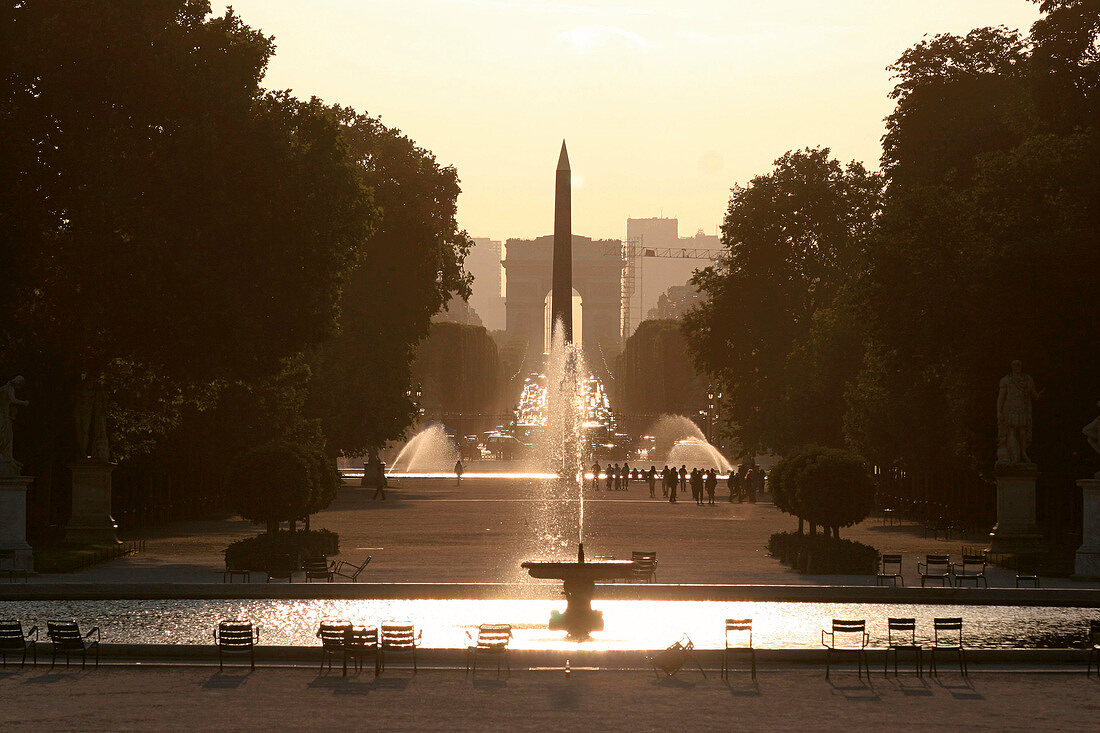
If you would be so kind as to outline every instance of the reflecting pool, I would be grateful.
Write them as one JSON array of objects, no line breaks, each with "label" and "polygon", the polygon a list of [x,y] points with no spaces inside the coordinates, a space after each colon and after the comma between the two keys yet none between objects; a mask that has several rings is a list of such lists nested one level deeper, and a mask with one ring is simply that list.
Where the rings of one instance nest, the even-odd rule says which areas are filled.
[{"label": "reflecting pool", "polygon": [[[75,618],[84,626],[100,625],[104,643],[212,644],[212,629],[221,618],[248,618],[260,625],[261,645],[316,645],[315,630],[323,619],[340,619],[371,626],[390,619],[410,620],[422,629],[425,648],[464,648],[467,642],[466,634],[482,623],[511,623],[514,629],[513,649],[577,650],[579,643],[566,640],[563,633],[546,629],[550,611],[564,609],[564,601],[529,600],[260,600],[49,601],[0,601],[0,618],[18,618],[27,626],[56,618]],[[975,648],[1020,648],[1081,646],[1091,619],[1100,618],[1100,608],[850,603],[667,601],[597,600],[595,604],[604,614],[606,628],[579,646],[591,650],[653,649],[667,645],[686,632],[699,648],[722,648],[725,618],[753,618],[756,648],[820,648],[820,632],[833,618],[866,619],[873,646],[885,646],[886,617],[916,617],[919,638],[930,641],[933,617],[960,616],[964,619],[964,643]]]}]

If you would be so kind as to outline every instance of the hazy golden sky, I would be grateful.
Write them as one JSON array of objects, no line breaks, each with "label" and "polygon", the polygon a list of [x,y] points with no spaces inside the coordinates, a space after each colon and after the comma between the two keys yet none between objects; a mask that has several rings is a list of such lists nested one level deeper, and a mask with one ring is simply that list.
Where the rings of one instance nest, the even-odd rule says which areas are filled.
[{"label": "hazy golden sky", "polygon": [[700,228],[715,233],[733,185],[768,169],[771,161],[790,148],[827,144],[841,159],[857,159],[877,168],[884,116],[890,112],[888,64],[924,35],[998,24],[1025,30],[1037,16],[1036,5],[1020,0],[594,0],[236,0],[232,4],[247,23],[276,37],[277,51],[265,84],[365,110],[402,130],[460,173],[463,191],[459,201],[459,220],[472,236],[529,237],[552,232],[554,171],[562,138],[567,138],[574,177],[573,232],[598,237],[624,237],[626,217],[675,216],[683,236]]}]

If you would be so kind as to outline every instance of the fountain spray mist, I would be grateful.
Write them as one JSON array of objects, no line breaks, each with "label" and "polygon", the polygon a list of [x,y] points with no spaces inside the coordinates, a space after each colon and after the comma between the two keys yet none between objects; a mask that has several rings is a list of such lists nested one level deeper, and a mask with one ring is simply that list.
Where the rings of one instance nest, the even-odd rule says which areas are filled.
[{"label": "fountain spray mist", "polygon": [[561,328],[554,328],[549,352],[545,361],[546,423],[534,440],[534,456],[542,468],[558,474],[555,480],[542,482],[542,501],[536,520],[546,546],[558,547],[558,554],[565,554],[566,548],[571,548],[574,532],[578,544],[584,540],[583,464],[587,445],[585,421],[588,413],[584,387],[587,381],[587,372],[580,346],[567,342]]}]

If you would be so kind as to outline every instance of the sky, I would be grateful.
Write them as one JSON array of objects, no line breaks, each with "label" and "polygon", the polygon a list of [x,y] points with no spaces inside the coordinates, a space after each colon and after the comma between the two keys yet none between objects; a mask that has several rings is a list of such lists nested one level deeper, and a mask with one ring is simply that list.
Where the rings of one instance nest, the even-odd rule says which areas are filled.
[{"label": "sky", "polygon": [[877,168],[884,117],[891,112],[889,64],[923,36],[1000,24],[1025,31],[1038,16],[1036,4],[1018,0],[544,0],[235,0],[232,5],[245,22],[275,37],[277,50],[264,85],[363,110],[398,128],[458,171],[463,191],[459,199],[459,223],[474,237],[532,237],[552,233],[554,173],[562,138],[567,140],[573,173],[573,232],[585,236],[623,238],[627,217],[678,217],[680,234],[715,233],[728,203],[730,188],[768,171],[773,160],[791,148],[828,145],[837,157]]}]

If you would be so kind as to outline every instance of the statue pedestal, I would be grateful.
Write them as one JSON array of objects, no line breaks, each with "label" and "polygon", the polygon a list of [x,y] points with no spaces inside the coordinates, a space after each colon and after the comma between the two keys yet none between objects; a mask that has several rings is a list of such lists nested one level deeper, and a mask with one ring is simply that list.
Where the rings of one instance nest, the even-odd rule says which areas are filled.
[{"label": "statue pedestal", "polygon": [[1100,478],[1079,480],[1075,483],[1082,489],[1083,509],[1083,525],[1082,544],[1076,553],[1074,579],[1083,580],[1100,580]]},{"label": "statue pedestal", "polygon": [[111,514],[111,473],[116,465],[106,461],[83,461],[69,465],[72,475],[72,515],[65,532],[65,542],[86,544],[105,544],[118,543],[117,526]]},{"label": "statue pedestal", "polygon": [[1015,554],[1040,552],[1046,548],[1042,533],[1036,523],[1036,481],[1038,473],[1036,464],[1024,464],[1002,465],[995,466],[997,490],[997,523],[990,534],[989,552],[997,554],[1006,553]]},{"label": "statue pedestal", "polygon": [[28,486],[34,479],[32,477],[17,475],[0,476],[0,556],[7,560],[11,560],[13,568],[33,571],[33,555],[31,546],[26,542],[26,494]]}]

